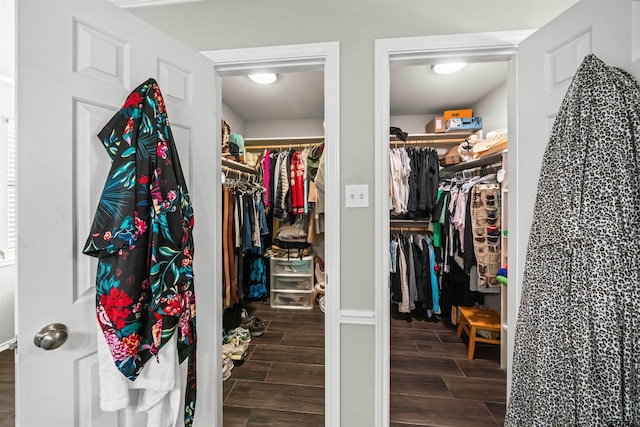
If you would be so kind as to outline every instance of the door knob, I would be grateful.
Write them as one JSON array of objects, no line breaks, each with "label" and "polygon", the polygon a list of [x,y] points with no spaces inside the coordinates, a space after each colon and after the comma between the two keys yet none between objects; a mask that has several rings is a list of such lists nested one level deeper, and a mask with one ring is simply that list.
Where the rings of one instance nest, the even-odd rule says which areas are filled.
[{"label": "door knob", "polygon": [[66,341],[68,337],[67,329],[65,325],[60,323],[52,323],[42,328],[34,337],[34,344],[44,350],[53,350],[63,345]]}]

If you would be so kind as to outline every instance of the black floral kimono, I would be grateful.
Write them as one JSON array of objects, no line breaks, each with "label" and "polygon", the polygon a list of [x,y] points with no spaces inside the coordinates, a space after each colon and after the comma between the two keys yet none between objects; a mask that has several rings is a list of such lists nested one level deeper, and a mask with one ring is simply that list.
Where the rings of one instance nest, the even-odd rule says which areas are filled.
[{"label": "black floral kimono", "polygon": [[84,250],[85,254],[99,258],[96,283],[97,318],[118,370],[131,380],[135,380],[147,361],[157,356],[161,347],[177,333],[179,359],[180,363],[189,357],[187,387],[185,401],[185,425],[192,425],[196,398],[195,358],[196,348],[195,303],[192,266],[193,246],[192,232],[193,212],[170,127],[163,98],[156,82],[150,78],[131,93],[122,107],[98,135],[111,159],[112,163]]}]

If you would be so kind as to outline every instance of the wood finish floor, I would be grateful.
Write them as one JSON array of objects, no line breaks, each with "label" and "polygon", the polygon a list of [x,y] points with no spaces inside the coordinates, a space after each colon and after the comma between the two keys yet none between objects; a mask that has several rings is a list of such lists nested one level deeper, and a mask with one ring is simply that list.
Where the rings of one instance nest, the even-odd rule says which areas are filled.
[{"label": "wood finish floor", "polygon": [[14,354],[13,350],[7,350],[0,353],[0,427],[15,427],[15,403],[14,380],[15,376],[14,361]]},{"label": "wood finish floor", "polygon": [[499,365],[499,346],[477,343],[474,360],[467,360],[467,341],[464,333],[462,339],[456,337],[456,328],[449,323],[399,319],[395,316],[391,319],[390,380],[390,427],[494,427],[503,425],[506,406],[506,375]]},{"label": "wood finish floor", "polygon": [[[478,343],[475,361],[467,360],[466,340],[462,341],[455,336],[455,327],[442,322],[409,321],[392,318],[391,323],[390,427],[489,427],[502,426],[504,421],[506,390],[506,378],[498,363],[499,355],[498,346]],[[251,312],[267,321],[267,330],[263,336],[253,338],[248,359],[241,365],[235,366],[229,379],[224,382],[224,427],[287,426],[324,427],[324,316],[317,308],[311,311],[271,309],[268,304],[251,303]],[[12,351],[0,352],[0,427],[14,427],[14,368]]]},{"label": "wood finish floor", "polygon": [[235,366],[230,377],[223,385],[224,395],[224,427],[255,427],[259,426],[298,427],[302,425],[306,427],[324,427],[324,407],[325,403],[324,374],[324,314],[316,307],[312,310],[272,309],[268,303],[250,303],[247,308],[250,313],[259,317],[265,321],[267,331],[261,336],[252,338],[248,357],[242,364]]},{"label": "wood finish floor", "polygon": [[[475,360],[467,360],[467,339],[456,338],[456,327],[448,323],[391,318],[390,427],[494,427],[503,425],[506,399],[506,374],[499,366],[499,346],[477,343]],[[267,329],[263,336],[253,338],[249,356],[243,365],[234,367],[231,378],[224,383],[224,427],[267,426],[324,426],[324,316],[318,310],[308,311],[274,310],[267,304],[252,304],[252,312],[267,321]]]}]

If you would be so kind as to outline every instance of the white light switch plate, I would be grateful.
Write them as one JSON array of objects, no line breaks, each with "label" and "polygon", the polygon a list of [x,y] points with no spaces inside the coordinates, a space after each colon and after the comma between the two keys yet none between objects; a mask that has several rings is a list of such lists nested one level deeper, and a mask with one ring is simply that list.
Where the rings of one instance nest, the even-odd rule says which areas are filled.
[{"label": "white light switch plate", "polygon": [[369,207],[368,190],[368,185],[345,185],[345,205],[347,208],[352,207]]}]

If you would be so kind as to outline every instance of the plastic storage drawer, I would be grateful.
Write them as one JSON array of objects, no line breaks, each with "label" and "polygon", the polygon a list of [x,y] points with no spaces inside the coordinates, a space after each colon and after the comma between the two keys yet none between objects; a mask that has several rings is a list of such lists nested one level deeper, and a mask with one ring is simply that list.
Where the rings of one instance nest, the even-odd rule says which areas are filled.
[{"label": "plastic storage drawer", "polygon": [[312,309],[314,304],[313,299],[315,292],[311,291],[298,292],[292,291],[273,291],[272,289],[270,296],[270,303],[271,307],[278,308],[303,309]]},{"label": "plastic storage drawer", "polygon": [[312,275],[271,275],[271,291],[312,291],[314,282]]},{"label": "plastic storage drawer", "polygon": [[313,256],[309,256],[301,259],[272,258],[271,259],[271,274],[275,275],[288,274],[312,274]]}]

